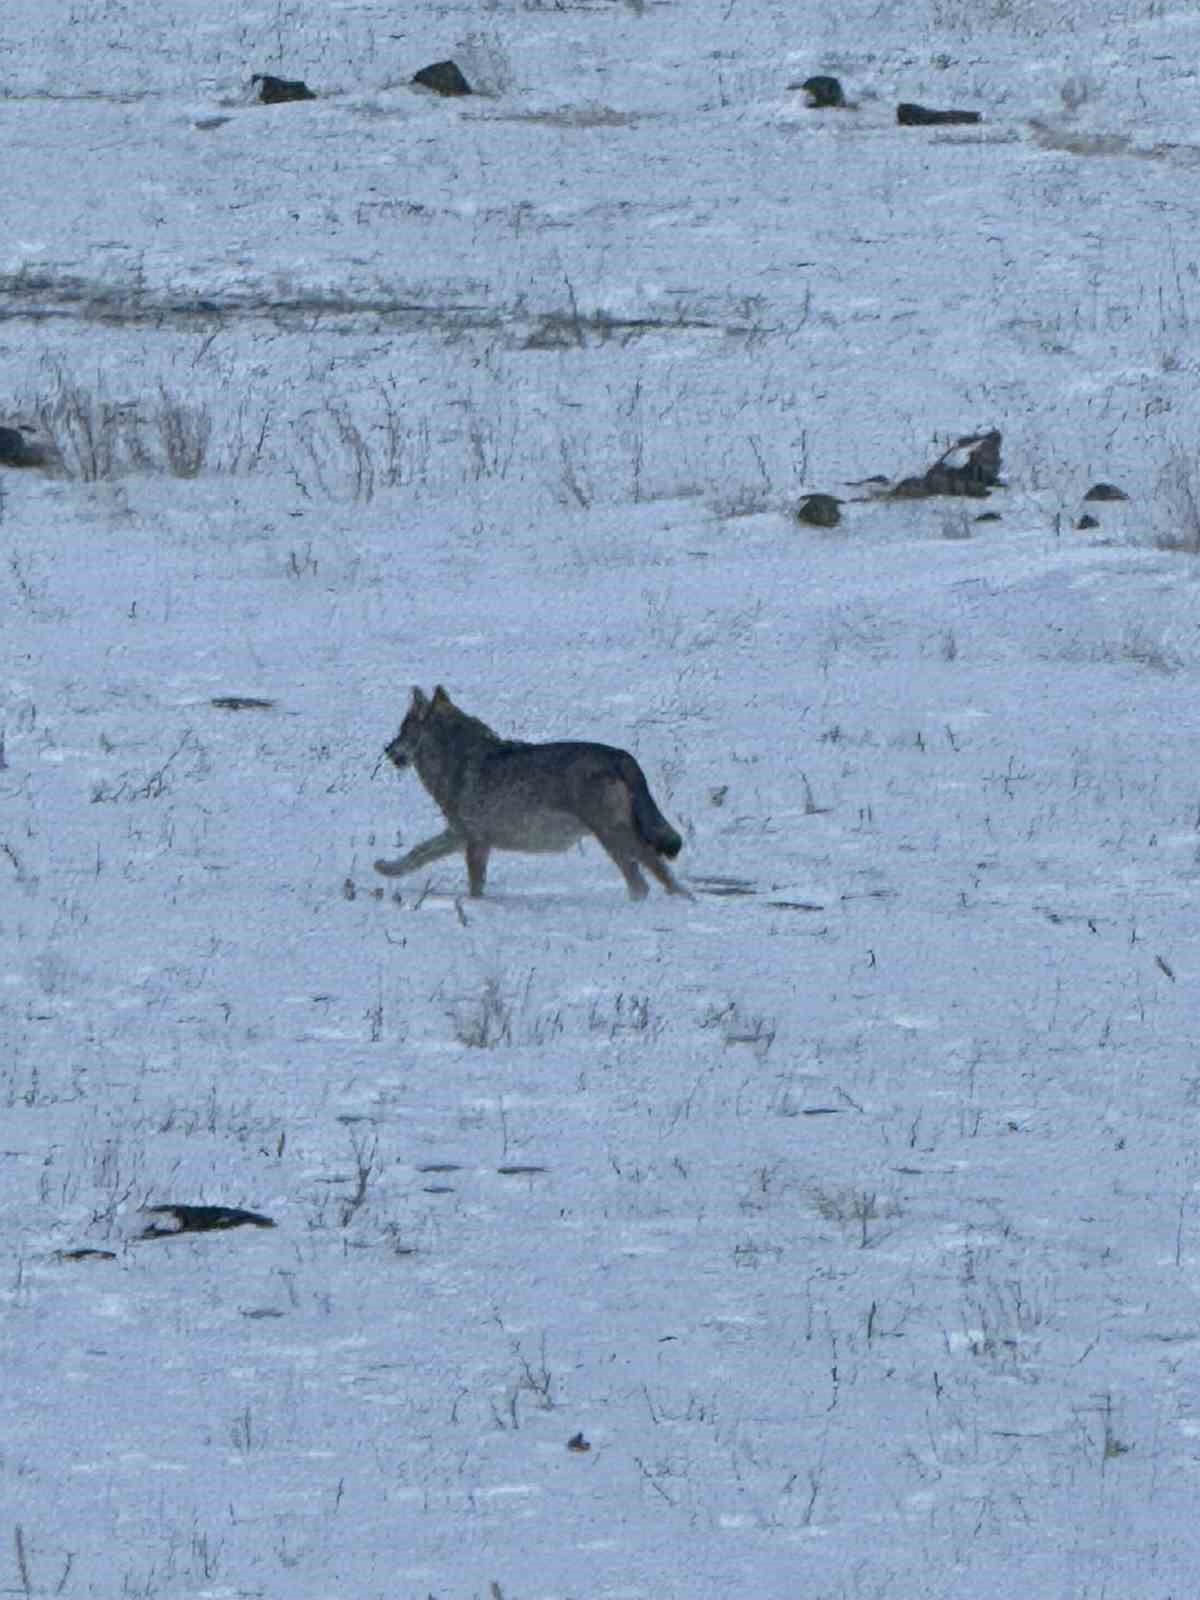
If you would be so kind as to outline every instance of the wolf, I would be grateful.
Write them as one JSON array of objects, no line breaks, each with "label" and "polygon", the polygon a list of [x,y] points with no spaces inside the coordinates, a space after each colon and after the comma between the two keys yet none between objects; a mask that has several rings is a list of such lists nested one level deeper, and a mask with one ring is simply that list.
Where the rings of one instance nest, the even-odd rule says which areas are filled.
[{"label": "wolf", "polygon": [[631,900],[642,900],[650,891],[640,868],[647,868],[669,894],[691,895],[674,877],[662,858],[675,858],[683,840],[658,810],[638,762],[624,750],[593,742],[529,743],[502,738],[484,723],[461,710],[439,684],[430,699],[416,686],[399,732],[384,753],[401,770],[411,765],[449,823],[445,831],[419,844],[398,860],[376,860],[375,869],[386,877],[407,874],[461,850],[465,855],[470,896],[483,894],[489,856],[493,849],[540,853],[564,850],[591,833],[622,872]]}]

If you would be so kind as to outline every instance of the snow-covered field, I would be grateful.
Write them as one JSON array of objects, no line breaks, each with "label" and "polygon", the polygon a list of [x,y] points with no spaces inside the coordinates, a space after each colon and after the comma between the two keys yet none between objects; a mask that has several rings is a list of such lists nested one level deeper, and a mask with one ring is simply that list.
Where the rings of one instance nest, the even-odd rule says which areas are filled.
[{"label": "snow-covered field", "polygon": [[[63,451],[64,472],[0,472],[0,1592],[81,1600],[918,1600],[1184,1600],[1200,1587],[1200,1180],[1196,898],[1200,872],[1200,246],[1200,21],[1154,0],[800,7],[777,0],[533,0],[447,5],[9,0],[0,14],[0,420],[35,422]],[[494,857],[486,899],[467,901],[460,859],[398,882],[371,869],[438,828],[429,797],[381,759],[414,685],[435,685],[506,734],[597,739],[632,749],[686,844],[677,866],[697,898],[632,904],[602,852]],[[959,434],[1001,428],[1006,485],[988,500],[858,501],[847,480],[919,473]],[[277,1225],[142,1241],[151,1204],[246,1206]],[[408,85],[416,68],[452,56],[483,94],[445,101]],[[980,109],[979,127],[896,128],[897,100]],[[320,98],[271,108],[251,103],[252,72],[304,78]],[[857,110],[814,113],[790,83],[836,72]],[[804,490],[843,496],[841,526],[818,531],[790,515]],[[1081,504],[1095,480],[1118,483],[1128,502]]]}]

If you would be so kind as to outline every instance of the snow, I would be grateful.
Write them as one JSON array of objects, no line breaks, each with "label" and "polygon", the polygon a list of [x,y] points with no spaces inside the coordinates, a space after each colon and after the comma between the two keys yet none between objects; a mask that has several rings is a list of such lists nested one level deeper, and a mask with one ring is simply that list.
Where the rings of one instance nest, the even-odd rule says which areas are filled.
[{"label": "snow", "polygon": [[[428,6],[12,1],[0,17],[6,180],[0,266],[1,421],[32,418],[62,445],[66,472],[0,472],[0,1585],[22,1595],[413,1600],[969,1600],[991,1595],[1172,1600],[1196,1592],[1200,1245],[1195,904],[1200,868],[1197,313],[1194,15],[1141,1],[795,8],[760,0]],[[600,849],[493,858],[487,897],[468,901],[461,859],[394,881],[371,868],[438,829],[433,802],[382,758],[414,685],[437,685],[502,732],[628,747],[685,844],[677,865],[697,899],[631,902]],[[920,473],[967,432],[1002,430],[1005,486],[989,499],[874,500],[848,480]],[[144,1240],[146,1205],[243,1206],[276,1225]],[[447,102],[408,86],[417,67],[452,56],[485,94]],[[978,128],[897,129],[898,100],[981,109]],[[315,102],[254,106],[248,79],[263,71],[306,80]],[[858,110],[810,112],[790,83],[835,72]],[[811,491],[843,498],[840,527],[814,530],[789,513]],[[178,447],[205,425],[200,473],[177,477]],[[1095,480],[1120,484],[1129,502],[1081,504]]]}]

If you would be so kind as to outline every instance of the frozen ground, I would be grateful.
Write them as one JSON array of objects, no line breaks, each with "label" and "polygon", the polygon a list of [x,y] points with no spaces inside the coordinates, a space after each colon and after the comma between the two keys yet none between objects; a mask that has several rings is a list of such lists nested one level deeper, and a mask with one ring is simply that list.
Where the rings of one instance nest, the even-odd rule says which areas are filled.
[{"label": "frozen ground", "polygon": [[[1186,1600],[1200,1581],[1200,1174],[1197,1030],[1200,720],[1196,19],[1160,5],[931,4],[800,9],[763,0],[447,6],[24,3],[0,14],[2,408],[55,434],[66,474],[0,474],[0,1587],[17,1595],[177,1600],[917,1600]],[[494,859],[488,898],[465,902],[462,863],[386,885],[370,864],[435,830],[433,804],[379,760],[414,684],[437,684],[503,732],[628,746],[680,832],[696,901],[632,904],[600,850]],[[959,432],[1002,428],[1008,487],[986,502],[846,503],[838,530],[803,528],[788,515],[802,491],[921,470]],[[277,1226],[139,1243],[146,1204],[249,1206]],[[406,87],[416,67],[452,54],[487,95],[448,103]],[[896,129],[898,99],[981,109],[978,128]],[[858,111],[815,115],[786,86],[820,70],[841,75]],[[306,78],[322,99],[266,109],[247,100],[252,71]],[[1101,478],[1132,496],[1076,532],[1082,490]]]}]

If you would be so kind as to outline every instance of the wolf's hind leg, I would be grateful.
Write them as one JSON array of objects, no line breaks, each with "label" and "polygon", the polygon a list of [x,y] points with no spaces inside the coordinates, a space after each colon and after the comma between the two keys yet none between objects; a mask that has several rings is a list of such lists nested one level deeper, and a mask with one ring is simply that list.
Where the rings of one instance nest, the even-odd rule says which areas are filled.
[{"label": "wolf's hind leg", "polygon": [[468,842],[466,846],[466,859],[470,897],[479,898],[483,893],[490,850],[488,846],[477,842]]},{"label": "wolf's hind leg", "polygon": [[669,894],[680,895],[689,899],[694,899],[691,891],[678,881],[663,860],[652,848],[639,855],[642,865],[648,869]]},{"label": "wolf's hind leg", "polygon": [[639,869],[637,857],[630,838],[623,830],[606,828],[594,830],[596,838],[610,858],[622,873],[630,898],[635,901],[644,899],[649,894],[649,888]]},{"label": "wolf's hind leg", "polygon": [[401,858],[393,861],[377,859],[374,864],[376,871],[385,876],[402,876],[465,848],[462,835],[453,829],[448,829],[442,833],[418,844]]}]

